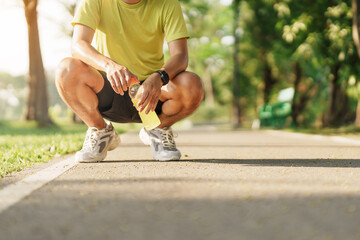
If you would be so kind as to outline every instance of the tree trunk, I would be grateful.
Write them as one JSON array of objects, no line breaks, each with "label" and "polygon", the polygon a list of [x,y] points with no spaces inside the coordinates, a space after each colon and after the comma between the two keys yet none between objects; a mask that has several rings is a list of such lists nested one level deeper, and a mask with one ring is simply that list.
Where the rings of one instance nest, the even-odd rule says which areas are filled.
[{"label": "tree trunk", "polygon": [[[358,96],[357,106],[356,113],[355,124],[356,126],[360,126],[360,99]],[[359,92],[359,89],[358,90]]]},{"label": "tree trunk", "polygon": [[263,76],[265,88],[264,89],[264,103],[267,104],[270,102],[271,92],[276,82],[274,78],[272,77],[272,73],[271,68],[267,62],[266,63],[266,59],[264,63],[265,65],[263,71]]},{"label": "tree trunk", "polygon": [[263,71],[263,78],[265,86],[264,91],[264,103],[267,104],[271,101],[270,100],[272,89],[274,85],[276,82],[272,77],[272,73],[271,69],[267,63],[265,63],[265,67]]},{"label": "tree trunk", "polygon": [[38,0],[23,0],[24,4],[26,21],[27,21],[28,30],[29,50],[29,73],[27,79],[27,88],[28,94],[24,111],[25,119],[28,120],[33,120],[37,121],[40,126],[51,124],[52,122],[48,114],[48,98],[47,94],[46,79],[42,59],[40,46],[38,26],[37,17],[37,6]]},{"label": "tree trunk", "polygon": [[233,0],[234,20],[233,26],[234,46],[233,59],[234,63],[233,76],[233,127],[237,127],[241,126],[242,122],[242,114],[240,100],[241,95],[240,90],[240,70],[239,47],[240,37],[237,31],[239,24],[240,0]]},{"label": "tree trunk", "polygon": [[359,31],[358,14],[358,1],[356,0],[352,0],[353,17],[352,26],[352,34],[355,46],[356,46],[357,53],[360,59],[360,42]]},{"label": "tree trunk", "polygon": [[324,126],[329,127],[337,127],[341,125],[346,119],[346,114],[348,111],[348,98],[346,92],[346,87],[342,86],[339,82],[339,72],[341,68],[341,63],[337,63],[333,68],[333,78],[330,82],[330,88],[329,97],[330,95],[329,103],[329,107],[325,119]]},{"label": "tree trunk", "polygon": [[302,76],[302,72],[300,67],[298,63],[295,63],[294,69],[295,74],[294,89],[294,94],[292,104],[292,112],[291,114],[293,123],[295,126],[295,127],[299,126],[299,123],[298,118],[300,114],[301,110],[305,107],[299,102],[299,85],[301,81]]},{"label": "tree trunk", "polygon": [[[304,80],[303,79],[303,73],[301,67],[299,63],[295,62],[293,67],[294,67],[295,78],[293,87],[294,89],[294,94],[292,102],[292,110],[291,114],[293,126],[297,127],[305,122],[300,122],[300,116],[302,116],[305,112],[307,106],[311,101],[318,93],[319,85],[317,82],[313,82],[312,84],[306,85],[300,81]],[[303,118],[305,121],[306,122],[305,118]]]},{"label": "tree trunk", "polygon": [[[359,32],[358,9],[358,1],[356,0],[352,0],[353,17],[352,28],[352,33],[354,44],[356,47],[357,52],[359,59],[360,57],[360,39]],[[360,126],[360,98],[358,97],[357,107],[356,112],[355,124],[356,126]],[[359,92],[359,87],[358,90]]]},{"label": "tree trunk", "polygon": [[211,76],[211,74],[209,69],[210,68],[205,65],[203,65],[204,70],[203,74],[203,78],[205,95],[205,101],[204,99],[206,106],[207,106],[212,108],[215,107],[215,99],[213,90],[213,86]]},{"label": "tree trunk", "polygon": [[266,50],[263,48],[261,48],[260,53],[260,61],[262,61],[263,68],[262,72],[263,70],[262,76],[263,74],[264,90],[264,104],[268,104],[270,101],[271,93],[276,81],[272,76],[272,70],[267,61],[266,54]]}]

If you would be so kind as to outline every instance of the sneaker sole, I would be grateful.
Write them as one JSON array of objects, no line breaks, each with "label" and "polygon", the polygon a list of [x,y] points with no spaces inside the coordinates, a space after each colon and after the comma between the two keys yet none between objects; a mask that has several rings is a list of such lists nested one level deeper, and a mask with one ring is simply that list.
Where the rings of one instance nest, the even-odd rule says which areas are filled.
[{"label": "sneaker sole", "polygon": [[173,161],[179,161],[181,158],[181,153],[180,156],[173,156],[170,158],[158,158],[154,156],[154,155],[153,153],[153,158],[158,161],[162,162]]},{"label": "sneaker sole", "polygon": [[93,159],[83,159],[81,160],[77,159],[76,155],[75,158],[76,162],[81,163],[94,163],[103,161],[106,157],[107,156],[107,152],[104,157]]},{"label": "sneaker sole", "polygon": [[181,159],[179,158],[175,158],[171,159],[154,159],[157,161],[163,162],[174,161],[178,161]]}]

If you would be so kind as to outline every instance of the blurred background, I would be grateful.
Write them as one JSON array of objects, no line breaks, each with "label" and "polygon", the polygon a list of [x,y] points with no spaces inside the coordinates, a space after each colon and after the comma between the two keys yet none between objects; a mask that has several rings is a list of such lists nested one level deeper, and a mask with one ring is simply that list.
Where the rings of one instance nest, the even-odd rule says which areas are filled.
[{"label": "blurred background", "polygon": [[[313,129],[348,127],[355,131],[360,123],[360,98],[359,63],[360,53],[358,0],[347,1],[335,0],[305,0],[301,1],[289,0],[181,0],[181,4],[191,37],[188,42],[190,57],[189,70],[195,72],[202,77],[205,89],[205,99],[199,110],[187,120],[193,123],[220,123],[235,127],[253,127]],[[48,125],[59,119],[69,119],[79,121],[59,98],[54,83],[54,74],[56,66],[61,59],[70,55],[72,28],[70,24],[78,0],[0,0],[0,22],[2,31],[0,41],[0,119],[3,121],[23,119],[36,122],[40,125]]]}]

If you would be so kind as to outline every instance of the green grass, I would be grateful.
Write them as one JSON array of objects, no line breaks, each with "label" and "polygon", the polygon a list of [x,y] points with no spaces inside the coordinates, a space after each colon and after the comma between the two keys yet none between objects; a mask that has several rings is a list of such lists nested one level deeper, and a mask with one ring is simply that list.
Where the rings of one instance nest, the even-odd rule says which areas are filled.
[{"label": "green grass", "polygon": [[[58,156],[74,152],[81,149],[83,143],[87,128],[84,124],[76,124],[65,122],[59,123],[54,126],[43,128],[38,128],[35,122],[25,122],[17,121],[13,122],[5,121],[0,121],[0,178],[12,172],[21,170],[27,167],[29,167],[39,162],[45,162],[50,159]],[[119,133],[124,131],[120,130]]]}]

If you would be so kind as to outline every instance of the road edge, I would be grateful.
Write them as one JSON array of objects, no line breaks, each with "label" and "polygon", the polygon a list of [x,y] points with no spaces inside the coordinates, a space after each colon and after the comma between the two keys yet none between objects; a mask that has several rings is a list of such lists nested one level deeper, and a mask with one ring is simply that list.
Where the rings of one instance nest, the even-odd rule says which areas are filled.
[{"label": "road edge", "polygon": [[63,160],[50,166],[35,173],[19,181],[9,185],[0,190],[0,214],[29,195],[36,190],[40,188],[49,182],[50,182],[76,165],[78,164],[75,160],[75,156],[71,155]]}]

